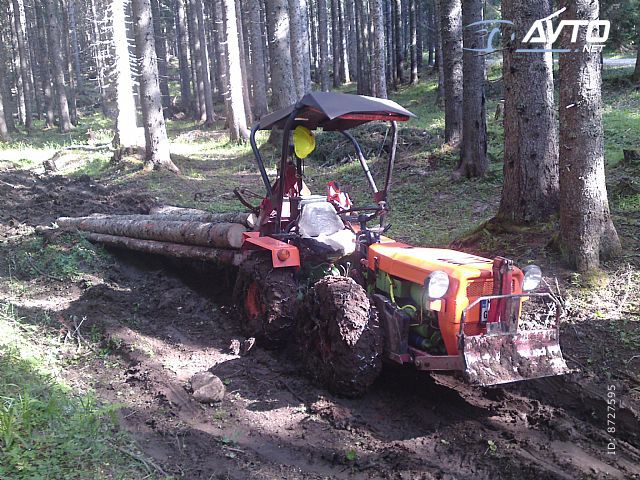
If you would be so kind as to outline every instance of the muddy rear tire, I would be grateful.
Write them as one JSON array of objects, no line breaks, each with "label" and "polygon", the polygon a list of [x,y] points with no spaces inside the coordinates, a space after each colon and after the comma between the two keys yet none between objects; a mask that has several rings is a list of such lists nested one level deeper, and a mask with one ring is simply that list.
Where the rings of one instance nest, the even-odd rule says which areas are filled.
[{"label": "muddy rear tire", "polygon": [[380,374],[382,366],[382,336],[375,307],[370,304],[366,291],[351,278],[341,277],[327,277],[317,282],[308,292],[297,325],[297,335],[303,362],[310,375],[319,383],[334,393],[349,397],[355,397],[364,394]]},{"label": "muddy rear tire", "polygon": [[298,291],[293,270],[289,268],[274,268],[270,257],[264,256],[257,256],[247,260],[239,269],[236,279],[233,298],[240,317],[242,332],[248,337],[255,337],[261,345],[267,348],[276,348],[282,345],[291,333],[296,320],[298,301],[297,297]]}]

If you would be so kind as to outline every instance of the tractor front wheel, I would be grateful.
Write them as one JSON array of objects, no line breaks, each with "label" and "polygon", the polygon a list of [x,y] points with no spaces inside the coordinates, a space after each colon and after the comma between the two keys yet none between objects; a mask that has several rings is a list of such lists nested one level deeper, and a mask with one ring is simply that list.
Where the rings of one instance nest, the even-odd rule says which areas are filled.
[{"label": "tractor front wheel", "polygon": [[297,326],[297,335],[303,361],[308,372],[320,383],[336,394],[351,397],[362,395],[371,386],[378,376],[382,367],[382,336],[375,308],[370,302],[366,291],[351,278],[343,277],[327,277],[316,282],[307,294]]},{"label": "tractor front wheel", "polygon": [[234,302],[240,315],[242,331],[248,337],[254,337],[260,341],[262,345],[268,348],[275,348],[281,345],[290,333],[295,322],[297,309],[297,284],[295,280],[293,270],[289,268],[273,268],[270,257],[262,256],[257,256],[248,260],[239,267],[234,290]]}]

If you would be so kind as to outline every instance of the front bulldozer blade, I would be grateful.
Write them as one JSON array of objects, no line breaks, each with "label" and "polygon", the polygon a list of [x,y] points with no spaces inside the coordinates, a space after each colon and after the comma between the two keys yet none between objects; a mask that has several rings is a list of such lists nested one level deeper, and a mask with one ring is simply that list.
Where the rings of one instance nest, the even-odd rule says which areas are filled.
[{"label": "front bulldozer blade", "polygon": [[520,331],[514,334],[508,333],[489,334],[473,336],[464,336],[463,343],[463,353],[465,364],[464,377],[471,385],[488,386],[524,380],[564,374],[570,371],[567,366],[560,349],[558,338],[558,332],[555,328],[542,330]]}]

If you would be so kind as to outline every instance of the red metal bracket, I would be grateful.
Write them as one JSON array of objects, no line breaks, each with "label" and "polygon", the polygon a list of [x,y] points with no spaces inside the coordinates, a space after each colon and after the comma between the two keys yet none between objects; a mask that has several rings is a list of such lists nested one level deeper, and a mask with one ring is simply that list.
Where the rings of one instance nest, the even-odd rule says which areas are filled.
[{"label": "red metal bracket", "polygon": [[293,267],[300,267],[300,255],[297,247],[268,236],[260,236],[260,232],[243,232],[244,240],[242,247],[243,250],[250,249],[262,249],[270,251],[274,268]]}]

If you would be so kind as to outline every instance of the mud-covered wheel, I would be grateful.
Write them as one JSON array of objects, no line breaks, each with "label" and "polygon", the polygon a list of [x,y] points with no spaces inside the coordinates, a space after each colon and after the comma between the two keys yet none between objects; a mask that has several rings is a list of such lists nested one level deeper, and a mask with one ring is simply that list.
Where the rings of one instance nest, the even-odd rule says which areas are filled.
[{"label": "mud-covered wheel", "polygon": [[351,397],[362,395],[371,386],[378,376],[382,367],[382,335],[375,308],[370,303],[366,291],[351,278],[341,277],[326,277],[315,284],[309,291],[305,299],[297,326],[297,335],[303,361],[308,372],[320,383],[336,394]]},{"label": "mud-covered wheel", "polygon": [[240,266],[237,276],[234,291],[234,302],[238,310],[241,322],[241,327],[244,335],[257,338],[264,347],[274,348],[282,344],[285,339],[290,335],[296,318],[297,304],[297,284],[294,278],[294,271],[289,268],[273,268],[270,257],[264,256],[257,256],[248,260]]}]

